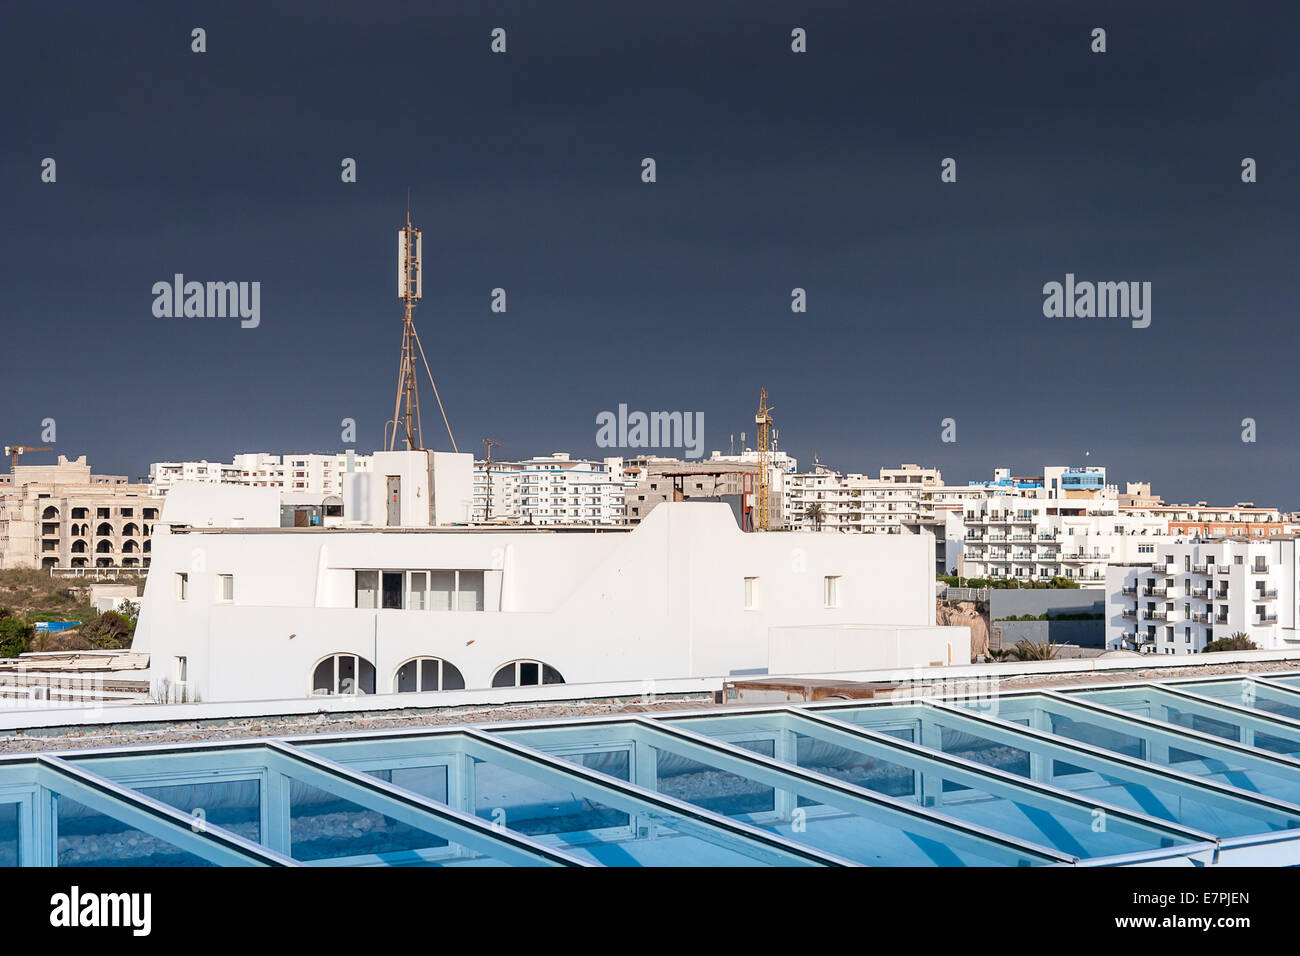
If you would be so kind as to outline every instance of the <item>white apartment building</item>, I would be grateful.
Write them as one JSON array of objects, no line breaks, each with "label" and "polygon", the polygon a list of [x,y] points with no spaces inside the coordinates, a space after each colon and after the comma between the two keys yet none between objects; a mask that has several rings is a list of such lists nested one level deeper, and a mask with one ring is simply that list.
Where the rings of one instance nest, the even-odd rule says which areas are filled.
[{"label": "white apartment building", "polygon": [[[915,465],[904,465],[899,469],[881,469],[878,478],[856,473],[842,474],[818,464],[812,472],[785,475],[783,494],[784,511],[789,528],[799,530],[898,534],[935,516],[935,498],[929,493],[942,484],[942,474],[936,469],[923,469]],[[819,517],[814,511],[814,505],[821,512]]]},{"label": "white apartment building", "polygon": [[345,452],[332,454],[295,454],[283,456],[257,453],[235,455],[230,464],[209,461],[157,462],[150,465],[150,482],[156,494],[163,495],[177,482],[217,483],[276,488],[291,494],[322,496],[341,496],[343,488],[343,475],[350,471],[369,471],[371,457]]},{"label": "white apartment building", "polygon": [[1108,649],[1135,649],[1158,654],[1200,653],[1209,642],[1242,632],[1260,648],[1286,648],[1300,642],[1297,630],[1297,589],[1300,584],[1295,535],[1266,538],[1174,539],[1159,542],[1151,563],[1112,567],[1107,577],[1106,640]]},{"label": "white apartment building", "polygon": [[[571,458],[568,453],[557,452],[520,461],[492,461],[490,479],[486,461],[475,461],[474,469],[473,522],[489,520],[537,525],[571,525],[616,526],[624,523],[625,478],[622,458],[614,457],[600,461]],[[491,497],[490,517],[488,511],[489,489]]]},{"label": "white apartment building", "polygon": [[966,502],[963,517],[964,529],[961,573],[964,577],[1044,581],[1060,576],[1084,583],[1104,583],[1110,564],[1153,560],[1158,546],[1169,537],[1167,518],[1119,512],[1111,498],[1090,501],[998,495],[978,501]]},{"label": "white apartment building", "polygon": [[1180,504],[1149,503],[1121,506],[1121,510],[1131,513],[1162,517],[1168,521],[1171,535],[1187,537],[1266,537],[1296,533],[1300,528],[1286,515],[1276,508],[1257,507],[1244,501],[1233,506],[1211,506],[1203,501],[1194,505]]}]

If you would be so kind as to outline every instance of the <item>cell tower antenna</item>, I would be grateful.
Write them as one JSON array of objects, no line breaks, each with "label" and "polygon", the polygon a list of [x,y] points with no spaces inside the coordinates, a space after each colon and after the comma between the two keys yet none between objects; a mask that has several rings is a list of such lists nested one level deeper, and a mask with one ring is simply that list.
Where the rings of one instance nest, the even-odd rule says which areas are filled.
[{"label": "cell tower antenna", "polygon": [[398,233],[399,298],[404,302],[404,321],[402,350],[393,418],[385,426],[385,446],[388,451],[398,450],[399,441],[409,450],[424,450],[415,358],[417,350],[430,382],[454,451],[458,449],[413,321],[416,305],[422,297],[422,232],[413,227],[410,216],[410,196],[408,188],[406,224]]}]

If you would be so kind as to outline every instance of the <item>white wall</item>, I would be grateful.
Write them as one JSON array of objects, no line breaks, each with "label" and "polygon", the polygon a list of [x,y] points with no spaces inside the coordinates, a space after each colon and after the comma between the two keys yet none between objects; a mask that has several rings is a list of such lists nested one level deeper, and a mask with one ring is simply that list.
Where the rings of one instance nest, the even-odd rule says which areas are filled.
[{"label": "white wall", "polygon": [[160,524],[184,524],[196,527],[239,527],[274,528],[280,525],[280,494],[277,489],[199,482],[178,482],[173,485],[164,500]]},{"label": "white wall", "polygon": [[361,524],[379,528],[387,525],[387,480],[390,475],[400,478],[400,527],[416,528],[469,522],[473,493],[473,456],[467,453],[449,453],[425,451],[397,451],[393,452],[375,452],[370,458],[370,471],[344,474],[343,487],[345,525]]},{"label": "white wall", "polygon": [[899,661],[906,661],[913,666],[941,666],[970,663],[970,627],[930,626],[904,627],[841,625],[840,626],[778,627],[771,630],[769,641],[769,670],[771,674],[810,674],[897,667]]}]

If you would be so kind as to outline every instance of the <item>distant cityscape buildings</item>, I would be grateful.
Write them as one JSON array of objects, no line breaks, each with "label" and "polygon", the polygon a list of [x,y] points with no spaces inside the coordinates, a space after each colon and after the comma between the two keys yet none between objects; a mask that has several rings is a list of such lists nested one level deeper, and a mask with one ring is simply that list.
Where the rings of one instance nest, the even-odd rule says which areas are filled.
[{"label": "distant cityscape buildings", "polygon": [[[1196,653],[1217,638],[1242,633],[1261,647],[1277,647],[1296,639],[1300,586],[1295,551],[1298,515],[1244,501],[1228,506],[1166,503],[1146,482],[1128,482],[1121,492],[1100,466],[1046,466],[1031,475],[996,467],[991,479],[948,483],[939,469],[912,463],[879,469],[875,475],[839,471],[817,460],[805,471],[786,451],[767,451],[770,526],[777,529],[820,534],[933,535],[935,572],[968,581],[1041,586],[1056,579],[1105,590],[1107,604],[1106,647],[1167,654]],[[148,483],[133,483],[124,476],[94,474],[85,458],[59,457],[56,464],[21,464],[0,478],[0,568],[29,567],[65,574],[149,569],[153,530],[167,496],[179,486],[220,484],[277,491],[282,527],[348,526],[373,520],[345,509],[345,476],[372,472],[381,456],[344,453],[236,454],[230,462],[170,461],[151,464]],[[452,524],[625,529],[639,525],[661,504],[672,501],[714,501],[729,505],[739,527],[752,527],[760,454],[746,448],[693,461],[655,455],[586,459],[559,452],[514,460],[473,461],[471,494],[449,520]],[[273,520],[274,511],[260,509],[258,521]]]}]

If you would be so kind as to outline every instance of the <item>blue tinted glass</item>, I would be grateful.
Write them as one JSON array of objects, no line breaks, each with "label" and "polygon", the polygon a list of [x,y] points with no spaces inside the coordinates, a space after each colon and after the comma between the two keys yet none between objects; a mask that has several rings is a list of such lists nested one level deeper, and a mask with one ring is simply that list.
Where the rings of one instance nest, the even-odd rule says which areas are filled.
[{"label": "blue tinted glass", "polygon": [[[290,816],[291,854],[294,859],[308,861],[329,859],[379,857],[387,863],[414,863],[423,858],[415,851],[439,850],[450,846],[446,839],[395,820],[383,814],[304,783],[293,781],[290,785]],[[393,855],[397,859],[383,859]]]},{"label": "blue tinted glass", "polygon": [[10,867],[19,865],[19,841],[20,805],[16,803],[2,803],[0,807],[0,867]]},{"label": "blue tinted glass", "polygon": [[57,866],[118,867],[132,867],[209,866],[209,862],[191,853],[60,794],[56,799],[57,835]]},{"label": "blue tinted glass", "polygon": [[212,824],[233,832],[253,842],[259,842],[261,834],[261,804],[260,781],[256,779],[153,787],[138,787],[140,792]]}]

